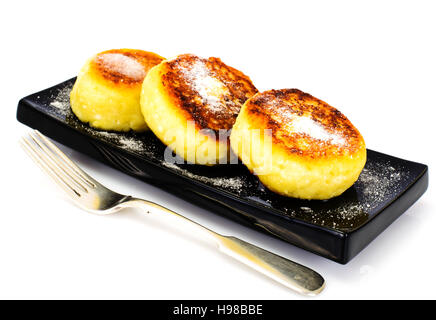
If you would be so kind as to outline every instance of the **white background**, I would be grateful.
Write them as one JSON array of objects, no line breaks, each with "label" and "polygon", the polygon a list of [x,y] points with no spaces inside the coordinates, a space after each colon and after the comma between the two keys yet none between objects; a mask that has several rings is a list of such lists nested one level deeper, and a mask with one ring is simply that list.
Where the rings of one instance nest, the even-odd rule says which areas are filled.
[{"label": "white background", "polygon": [[[203,242],[134,210],[114,216],[97,216],[86,213],[70,204],[19,147],[17,140],[29,130],[14,119],[19,98],[63,81],[75,75],[89,56],[105,49],[125,47],[153,51],[166,57],[188,52],[204,56],[215,56],[248,74],[261,91],[272,88],[298,88],[326,101],[341,110],[361,131],[369,148],[430,165],[430,175],[436,164],[435,149],[436,7],[433,1],[341,1],[218,1],[213,3],[204,1],[87,1],[3,1],[0,6],[1,56],[0,92],[3,112],[1,167],[2,207],[0,213],[0,298],[48,298],[235,299],[305,299],[224,256]],[[81,154],[64,148],[70,156],[97,178],[118,191],[153,200],[223,233],[237,236],[315,269],[325,277],[327,284],[325,291],[315,299],[393,298],[434,298],[436,259],[435,255],[436,215],[432,175],[427,193],[363,251],[346,265],[341,265],[226,220],[151,186],[104,166]]]}]

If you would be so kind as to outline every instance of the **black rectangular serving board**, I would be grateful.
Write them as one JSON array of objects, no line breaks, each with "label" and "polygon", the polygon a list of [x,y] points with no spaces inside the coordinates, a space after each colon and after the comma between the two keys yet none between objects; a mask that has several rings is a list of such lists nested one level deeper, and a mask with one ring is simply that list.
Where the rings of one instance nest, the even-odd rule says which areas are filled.
[{"label": "black rectangular serving board", "polygon": [[55,86],[19,100],[16,119],[24,124],[63,144],[88,155],[104,163],[146,182],[154,184],[186,200],[232,219],[257,230],[265,232],[292,244],[337,262],[345,264],[355,256],[416,201],[426,191],[428,184],[428,169],[426,165],[401,159],[377,152],[369,150],[367,163],[357,182],[341,196],[326,201],[302,200],[284,197],[270,192],[241,164],[210,167],[188,164],[167,163],[164,159],[165,146],[149,131],[144,133],[117,133],[96,130],[79,121],[71,111],[69,103],[69,93],[75,81],[73,78]]}]

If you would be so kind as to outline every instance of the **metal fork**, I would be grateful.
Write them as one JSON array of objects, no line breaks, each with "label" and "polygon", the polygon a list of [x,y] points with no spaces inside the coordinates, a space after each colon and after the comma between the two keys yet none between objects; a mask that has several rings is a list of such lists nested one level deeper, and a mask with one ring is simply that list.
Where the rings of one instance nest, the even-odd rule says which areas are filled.
[{"label": "metal fork", "polygon": [[105,187],[82,170],[47,138],[36,130],[21,139],[21,144],[25,150],[40,166],[72,199],[78,206],[90,212],[101,214],[111,214],[128,207],[141,207],[148,213],[171,216],[185,228],[190,228],[199,232],[203,235],[214,240],[220,251],[234,258],[280,283],[302,294],[315,295],[323,290],[325,283],[321,275],[309,268],[292,261],[232,236],[225,236],[217,233],[173,211],[153,202],[117,193]]}]

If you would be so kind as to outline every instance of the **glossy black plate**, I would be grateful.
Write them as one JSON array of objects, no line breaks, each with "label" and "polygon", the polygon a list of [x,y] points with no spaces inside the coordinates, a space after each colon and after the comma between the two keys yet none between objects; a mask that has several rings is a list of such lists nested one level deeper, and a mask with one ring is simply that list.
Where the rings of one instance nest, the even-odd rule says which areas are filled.
[{"label": "glossy black plate", "polygon": [[211,168],[195,165],[167,163],[164,159],[165,146],[150,132],[142,133],[116,133],[96,130],[80,122],[70,110],[69,93],[76,78],[74,78],[63,83],[21,99],[18,105],[17,116],[18,120],[59,142],[95,158],[100,161],[133,176],[161,187],[193,203],[207,208],[212,212],[221,214],[256,229],[278,237],[290,243],[340,263],[346,263],[351,259],[406,210],[424,193],[428,185],[428,171],[426,165],[404,160],[369,150],[367,163],[358,181],[341,196],[325,201],[309,201],[283,197],[269,191],[242,165],[222,165]]}]

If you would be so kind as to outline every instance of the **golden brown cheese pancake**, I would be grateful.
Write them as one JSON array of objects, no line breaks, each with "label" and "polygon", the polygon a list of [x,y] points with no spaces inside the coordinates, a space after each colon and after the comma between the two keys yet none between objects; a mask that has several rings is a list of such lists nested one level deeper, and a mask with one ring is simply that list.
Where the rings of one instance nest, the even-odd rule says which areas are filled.
[{"label": "golden brown cheese pancake", "polygon": [[203,58],[190,54],[182,54],[173,59],[166,60],[150,70],[144,81],[141,96],[141,108],[147,124],[158,138],[179,156],[192,163],[211,165],[226,162],[229,157],[229,147],[228,136],[219,140],[219,133],[231,129],[244,102],[256,93],[256,89],[249,78],[241,72],[225,64],[218,58]]},{"label": "golden brown cheese pancake", "polygon": [[155,53],[140,50],[128,49],[114,49],[99,53],[87,61],[78,76],[70,96],[71,107],[76,116],[82,121],[88,123],[95,128],[114,131],[145,131],[147,127],[140,109],[140,94],[143,80],[150,69],[164,59]]},{"label": "golden brown cheese pancake", "polygon": [[364,141],[360,133],[346,117],[338,110],[324,102],[308,94],[296,89],[284,89],[280,90],[271,90],[256,94],[244,104],[233,128],[230,139],[232,149],[239,157],[249,170],[259,175],[259,179],[266,187],[275,192],[287,196],[305,199],[328,199],[339,195],[349,188],[358,178],[366,162],[366,150]]}]

